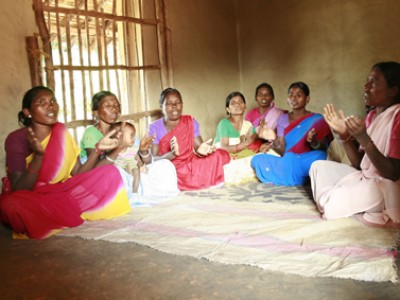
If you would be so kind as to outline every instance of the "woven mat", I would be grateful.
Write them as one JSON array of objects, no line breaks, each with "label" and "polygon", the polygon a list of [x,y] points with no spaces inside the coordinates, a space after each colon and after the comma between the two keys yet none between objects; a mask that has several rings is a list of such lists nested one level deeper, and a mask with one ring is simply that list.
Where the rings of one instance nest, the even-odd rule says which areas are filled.
[{"label": "woven mat", "polygon": [[134,207],[130,214],[111,220],[104,221],[86,222],[79,227],[64,230],[58,235],[67,236],[77,236],[87,239],[103,240],[119,243],[134,243],[151,247],[160,251],[177,255],[184,255],[226,264],[242,264],[255,266],[267,270],[312,277],[332,277],[381,282],[385,281],[398,282],[398,277],[395,263],[399,233],[399,229],[387,229],[366,227],[355,218],[346,218],[328,221],[321,219],[311,198],[309,187],[282,187],[266,185],[256,182],[252,182],[239,186],[230,186],[193,192],[182,192],[174,198],[154,206]]}]

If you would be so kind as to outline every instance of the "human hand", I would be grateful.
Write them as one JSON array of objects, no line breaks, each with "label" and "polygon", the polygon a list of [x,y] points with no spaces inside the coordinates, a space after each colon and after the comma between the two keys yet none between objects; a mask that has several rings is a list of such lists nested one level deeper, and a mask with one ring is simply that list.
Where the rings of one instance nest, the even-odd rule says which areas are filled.
[{"label": "human hand", "polygon": [[149,137],[146,133],[142,139],[141,139],[139,147],[139,151],[142,153],[144,153],[148,151],[150,151],[152,144],[155,138],[155,135]]},{"label": "human hand", "polygon": [[108,151],[114,149],[120,145],[122,144],[122,132],[117,129],[114,129],[108,133],[97,143],[96,148],[103,151]]},{"label": "human hand", "polygon": [[315,141],[316,139],[316,132],[315,128],[313,128],[308,132],[307,137],[307,139],[306,139],[308,143],[311,143]]},{"label": "human hand", "polygon": [[257,127],[256,131],[258,135],[258,137],[264,140],[272,141],[276,139],[276,131],[267,126],[264,119],[260,122],[260,126],[258,127]]},{"label": "human hand", "polygon": [[200,145],[197,149],[197,153],[201,155],[206,156],[210,154],[215,151],[215,147],[211,145],[212,139],[210,139],[200,144]]},{"label": "human hand", "polygon": [[175,156],[179,156],[179,144],[178,144],[176,136],[172,136],[174,137],[170,140],[170,147],[172,151]]},{"label": "human hand", "polygon": [[339,110],[338,113],[336,111],[333,105],[334,104],[327,104],[324,108],[324,117],[326,121],[333,131],[333,132],[338,134],[342,138],[348,136],[349,134],[345,120],[346,118],[342,110]]},{"label": "human hand", "polygon": [[263,143],[260,147],[258,151],[260,153],[265,153],[269,151],[272,147],[273,146],[273,142],[272,141],[268,141],[270,142]]},{"label": "human hand", "polygon": [[40,155],[44,155],[45,153],[45,149],[37,138],[32,128],[28,127],[26,132],[26,136],[28,143],[35,154]]},{"label": "human hand", "polygon": [[357,116],[355,116],[351,115],[345,119],[345,123],[347,127],[349,134],[355,138],[360,144],[364,144],[363,142],[370,139],[366,131],[366,126],[364,120],[363,120]]}]

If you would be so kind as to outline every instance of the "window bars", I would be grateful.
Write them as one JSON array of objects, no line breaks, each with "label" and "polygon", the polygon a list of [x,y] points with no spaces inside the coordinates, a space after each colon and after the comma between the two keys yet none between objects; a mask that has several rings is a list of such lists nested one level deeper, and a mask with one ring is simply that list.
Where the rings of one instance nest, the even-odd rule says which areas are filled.
[{"label": "window bars", "polygon": [[[54,89],[60,107],[59,120],[66,123],[75,121],[92,119],[90,103],[92,95],[101,90],[108,90],[116,94],[122,105],[122,116],[158,109],[158,95],[163,88],[172,85],[172,73],[170,48],[170,32],[167,26],[167,0],[32,0],[39,33],[26,39],[28,54],[30,60],[32,85],[46,85]],[[150,118],[140,120],[141,124],[136,124],[139,134],[144,135]],[[74,132],[75,136],[82,134]]]}]

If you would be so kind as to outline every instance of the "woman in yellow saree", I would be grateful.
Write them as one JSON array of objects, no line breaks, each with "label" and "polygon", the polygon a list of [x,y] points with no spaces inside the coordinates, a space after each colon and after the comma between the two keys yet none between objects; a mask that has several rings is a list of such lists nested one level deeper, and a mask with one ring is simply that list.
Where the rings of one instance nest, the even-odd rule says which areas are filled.
[{"label": "woman in yellow saree", "polygon": [[78,158],[80,150],[65,126],[57,121],[58,105],[51,89],[40,86],[31,89],[25,94],[22,105],[23,109],[19,114],[19,120],[25,127],[10,133],[5,142],[7,175],[9,186],[7,190],[3,184],[3,190],[9,191],[0,195],[0,221],[10,226],[17,233],[24,234],[31,238],[40,239],[45,238],[63,228],[79,226],[86,220],[108,219],[130,212],[130,207],[119,171],[105,159],[99,161],[98,158],[103,150],[108,150],[118,146],[118,140],[110,138],[113,132],[100,141],[97,148],[91,155],[86,163],[82,165]]}]

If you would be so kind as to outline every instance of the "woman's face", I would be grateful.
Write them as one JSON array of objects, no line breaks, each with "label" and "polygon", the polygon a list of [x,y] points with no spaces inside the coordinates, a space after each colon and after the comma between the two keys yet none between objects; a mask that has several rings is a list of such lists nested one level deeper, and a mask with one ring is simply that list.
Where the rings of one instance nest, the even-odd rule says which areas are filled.
[{"label": "woman's face", "polygon": [[263,107],[267,108],[270,107],[271,104],[274,99],[271,92],[268,88],[264,87],[262,87],[258,89],[256,96],[256,100],[259,106],[259,107]]},{"label": "woman's face", "polygon": [[246,105],[245,102],[242,97],[238,96],[234,96],[230,101],[229,103],[229,107],[227,108],[226,108],[228,113],[231,115],[243,115],[246,109]]},{"label": "woman's face", "polygon": [[32,102],[30,110],[24,108],[24,112],[26,116],[30,115],[32,119],[32,123],[47,125],[52,125],[56,123],[58,115],[59,107],[53,94],[49,91],[43,90],[44,91],[39,91],[36,97]]},{"label": "woman's face", "polygon": [[292,87],[289,91],[287,100],[289,105],[293,110],[297,110],[305,108],[307,104],[309,101],[309,96],[306,96],[306,95],[303,90],[297,87]]},{"label": "woman's face", "polygon": [[182,113],[183,105],[182,101],[178,94],[174,93],[172,93],[167,95],[163,103],[162,107],[162,111],[166,120],[179,120],[180,117]]},{"label": "woman's face", "polygon": [[105,96],[100,102],[98,110],[95,113],[100,121],[102,121],[109,124],[115,123],[118,118],[121,111],[120,103],[119,102],[115,96],[108,95],[110,96]]},{"label": "woman's face", "polygon": [[382,72],[377,69],[372,69],[368,77],[367,81],[364,87],[364,100],[366,105],[378,107],[387,107],[391,105],[393,100],[396,95],[398,91],[396,87],[390,88],[388,86],[386,80]]}]

